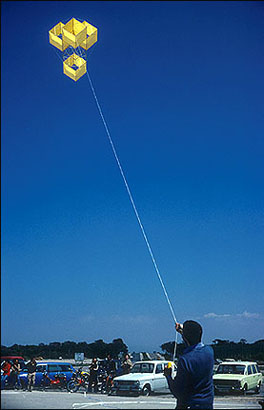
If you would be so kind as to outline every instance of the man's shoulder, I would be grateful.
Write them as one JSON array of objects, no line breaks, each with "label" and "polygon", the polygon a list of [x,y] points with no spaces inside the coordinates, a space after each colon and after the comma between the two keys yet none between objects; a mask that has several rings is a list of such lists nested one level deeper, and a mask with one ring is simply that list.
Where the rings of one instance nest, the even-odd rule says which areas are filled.
[{"label": "man's shoulder", "polygon": [[213,356],[214,354],[213,348],[209,345],[205,345],[201,343],[186,349],[181,357],[189,357],[199,352],[204,354],[207,355]]},{"label": "man's shoulder", "polygon": [[212,355],[212,356],[214,355],[214,351],[212,347],[209,345],[202,345],[198,347],[198,351],[199,350],[203,353],[208,355]]},{"label": "man's shoulder", "polygon": [[212,351],[213,351],[213,350],[212,346],[211,346],[207,344],[202,344],[201,348],[205,350]]}]

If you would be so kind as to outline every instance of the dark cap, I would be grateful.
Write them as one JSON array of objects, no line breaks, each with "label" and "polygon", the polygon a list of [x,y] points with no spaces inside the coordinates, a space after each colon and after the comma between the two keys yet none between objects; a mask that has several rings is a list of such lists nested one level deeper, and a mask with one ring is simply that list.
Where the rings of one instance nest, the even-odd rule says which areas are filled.
[{"label": "dark cap", "polygon": [[194,345],[200,342],[201,340],[202,333],[202,329],[201,325],[197,322],[196,321],[188,320],[189,321],[185,321],[183,325],[183,337],[188,341],[190,345]]}]

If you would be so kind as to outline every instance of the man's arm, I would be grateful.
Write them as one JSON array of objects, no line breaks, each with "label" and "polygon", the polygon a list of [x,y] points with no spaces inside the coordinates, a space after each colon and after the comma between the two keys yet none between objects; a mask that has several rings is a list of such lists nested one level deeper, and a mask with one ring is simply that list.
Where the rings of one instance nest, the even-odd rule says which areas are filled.
[{"label": "man's arm", "polygon": [[182,400],[182,399],[184,395],[184,391],[186,386],[187,378],[187,372],[184,365],[184,361],[180,358],[178,363],[176,376],[173,380],[170,374],[166,374],[166,372],[164,372],[168,382],[169,388],[172,394],[178,399]]}]

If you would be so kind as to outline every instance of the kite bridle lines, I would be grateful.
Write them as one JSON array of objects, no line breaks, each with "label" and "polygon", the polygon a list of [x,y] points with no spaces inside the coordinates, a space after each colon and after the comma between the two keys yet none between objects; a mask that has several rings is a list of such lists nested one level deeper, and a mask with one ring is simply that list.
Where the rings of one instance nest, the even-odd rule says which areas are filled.
[{"label": "kite bridle lines", "polygon": [[[119,159],[112,139],[106,122],[93,85],[88,70],[87,71],[87,75],[91,88],[94,98],[106,132],[109,141],[115,158],[121,174],[123,180],[131,203],[135,213],[138,222],[145,241],[151,258],[156,272],[161,285],[165,296],[169,306],[175,325],[177,320],[169,297],[164,283],[161,276],[159,269],[152,250],[150,244],[140,217],[138,212],[132,195],[125,175]],[[174,352],[173,356],[175,357],[176,352],[177,338],[177,331],[176,333],[176,338]]]}]

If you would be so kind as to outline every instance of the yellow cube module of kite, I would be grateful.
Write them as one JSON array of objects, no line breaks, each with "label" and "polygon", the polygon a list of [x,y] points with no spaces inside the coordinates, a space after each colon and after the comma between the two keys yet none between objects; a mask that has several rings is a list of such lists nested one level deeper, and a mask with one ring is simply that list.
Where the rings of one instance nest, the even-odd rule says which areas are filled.
[{"label": "yellow cube module of kite", "polygon": [[65,25],[61,21],[53,27],[49,32],[49,42],[62,52],[63,60],[63,73],[75,81],[79,80],[87,71],[87,50],[97,42],[97,28],[92,25],[85,20],[82,22],[72,17]]},{"label": "yellow cube module of kite", "polygon": [[63,63],[63,70],[64,74],[76,81],[83,75],[85,74],[87,70],[86,65],[86,61],[81,57],[76,54],[71,54]]}]

